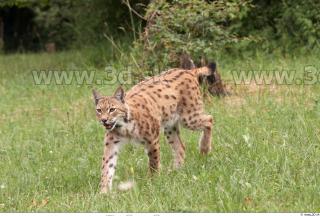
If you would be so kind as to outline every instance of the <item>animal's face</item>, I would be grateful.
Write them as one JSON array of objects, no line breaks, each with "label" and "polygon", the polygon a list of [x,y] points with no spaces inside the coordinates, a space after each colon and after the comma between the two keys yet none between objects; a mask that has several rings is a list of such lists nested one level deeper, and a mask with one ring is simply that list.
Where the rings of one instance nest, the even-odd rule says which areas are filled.
[{"label": "animal's face", "polygon": [[124,92],[122,88],[118,88],[118,89],[114,95],[115,96],[102,96],[97,93],[98,92],[93,91],[94,98],[96,105],[96,113],[97,117],[104,127],[108,130],[112,130],[117,126],[121,125],[122,123],[126,121],[127,114],[127,110],[126,106],[124,102]]}]

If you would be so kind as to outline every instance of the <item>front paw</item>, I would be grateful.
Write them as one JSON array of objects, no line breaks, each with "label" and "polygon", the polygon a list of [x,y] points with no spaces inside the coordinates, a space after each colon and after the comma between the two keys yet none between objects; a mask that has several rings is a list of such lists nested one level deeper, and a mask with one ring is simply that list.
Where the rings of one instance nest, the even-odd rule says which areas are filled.
[{"label": "front paw", "polygon": [[105,194],[109,192],[110,190],[109,191],[108,187],[102,187],[100,190],[100,194]]}]

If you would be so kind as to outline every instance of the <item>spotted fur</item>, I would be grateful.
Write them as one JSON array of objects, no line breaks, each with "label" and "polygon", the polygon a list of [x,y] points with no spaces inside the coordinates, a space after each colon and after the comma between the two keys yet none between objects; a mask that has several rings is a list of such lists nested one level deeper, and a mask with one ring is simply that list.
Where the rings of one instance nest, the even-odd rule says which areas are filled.
[{"label": "spotted fur", "polygon": [[179,167],[183,164],[185,157],[185,146],[180,137],[180,126],[193,130],[199,130],[203,132],[199,145],[201,154],[207,154],[211,149],[211,133],[213,121],[212,116],[208,115],[204,113],[203,104],[198,81],[199,76],[211,76],[216,65],[212,64],[207,67],[196,68],[191,70],[181,69],[171,69],[159,75],[143,81],[133,87],[126,94],[120,86],[113,96],[102,96],[95,91],[93,92],[96,105],[96,113],[99,120],[104,126],[106,130],[102,163],[101,192],[104,193],[111,189],[112,185],[112,179],[114,175],[117,162],[117,158],[121,145],[129,140],[133,140],[142,143],[146,149],[149,160],[149,168],[151,172],[159,171],[160,166],[160,150],[159,139],[161,127],[163,128],[165,136],[173,151],[174,159],[174,166]]}]

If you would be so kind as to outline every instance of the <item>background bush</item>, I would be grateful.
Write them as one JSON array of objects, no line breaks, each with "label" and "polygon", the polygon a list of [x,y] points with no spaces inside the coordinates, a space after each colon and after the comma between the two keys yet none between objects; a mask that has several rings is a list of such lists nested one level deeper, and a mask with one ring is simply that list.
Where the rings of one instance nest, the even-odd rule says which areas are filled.
[{"label": "background bush", "polygon": [[179,61],[179,57],[181,53],[189,53],[195,59],[199,59],[203,56],[214,56],[222,50],[229,48],[250,38],[238,35],[236,30],[242,18],[246,16],[249,9],[250,5],[248,0],[241,0],[233,1],[219,0],[208,2],[201,0],[163,1],[155,1],[149,4],[147,8],[145,17],[148,21],[145,31],[141,35],[140,39],[135,45],[138,50],[144,65],[146,64],[152,67],[156,65],[176,65]]},{"label": "background bush", "polygon": [[270,0],[266,1],[262,0],[253,0],[251,3],[253,7],[250,10],[246,17],[242,21],[241,25],[238,31],[240,35],[253,35],[256,39],[254,43],[250,44],[250,48],[257,48],[267,51],[272,52],[276,49],[279,49],[283,52],[289,53],[293,51],[301,50],[308,51],[319,48],[320,28],[320,14],[318,13],[320,9],[320,1],[308,0],[304,1],[300,0],[292,1],[294,0],[282,0],[284,1]]},{"label": "background bush", "polygon": [[[123,50],[135,59],[135,64],[145,65],[149,67],[172,65],[177,65],[177,57],[182,52],[189,52],[195,60],[203,56],[214,58],[219,53],[224,52],[241,55],[245,52],[258,50],[272,53],[278,51],[287,54],[298,52],[308,52],[319,48],[320,28],[320,2],[316,0],[284,0],[280,1],[272,0],[234,0],[230,1],[224,0],[170,0],[151,1],[143,0],[131,0],[113,1],[95,0],[87,1],[83,0],[75,1],[68,0],[46,1],[36,1],[8,0],[0,2],[0,8],[17,6],[28,8],[35,13],[34,23],[43,48],[46,42],[55,42],[58,49],[75,48],[90,46],[98,47],[95,62],[103,61],[102,57],[110,55],[100,53],[104,50],[111,51],[111,56],[119,58],[115,53],[124,51],[119,47],[125,45]],[[134,11],[129,10],[128,4],[130,4]],[[130,51],[132,43],[134,49]]]}]

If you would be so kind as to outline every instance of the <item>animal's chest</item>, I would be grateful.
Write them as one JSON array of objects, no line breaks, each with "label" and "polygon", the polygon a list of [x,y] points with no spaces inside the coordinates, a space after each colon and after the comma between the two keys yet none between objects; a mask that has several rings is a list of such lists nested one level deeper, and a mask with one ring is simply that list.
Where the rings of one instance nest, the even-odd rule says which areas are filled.
[{"label": "animal's chest", "polygon": [[138,131],[136,125],[137,125],[136,122],[132,122],[125,124],[121,127],[117,129],[117,132],[119,136],[124,138],[127,139],[131,139],[137,137],[134,135],[136,135]]}]

